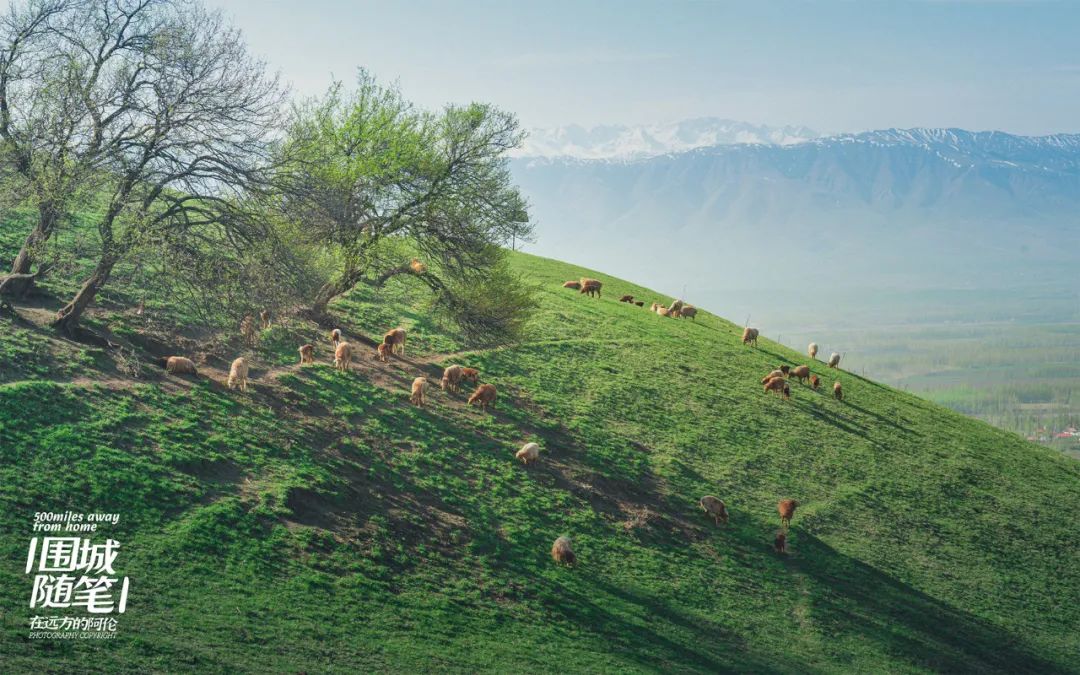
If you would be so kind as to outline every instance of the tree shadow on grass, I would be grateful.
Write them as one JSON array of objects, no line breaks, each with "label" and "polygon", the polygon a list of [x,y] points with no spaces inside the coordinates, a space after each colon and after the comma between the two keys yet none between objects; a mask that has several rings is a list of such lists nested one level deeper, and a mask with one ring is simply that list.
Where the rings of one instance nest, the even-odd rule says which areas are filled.
[{"label": "tree shadow on grass", "polygon": [[813,611],[843,622],[849,631],[857,631],[863,637],[881,645],[885,652],[914,666],[939,672],[1066,673],[1070,668],[1035,654],[1018,638],[982,619],[954,608],[856,559],[840,553],[811,534],[799,530],[797,536],[795,554],[785,560],[788,568],[807,576],[832,592],[815,594]]}]

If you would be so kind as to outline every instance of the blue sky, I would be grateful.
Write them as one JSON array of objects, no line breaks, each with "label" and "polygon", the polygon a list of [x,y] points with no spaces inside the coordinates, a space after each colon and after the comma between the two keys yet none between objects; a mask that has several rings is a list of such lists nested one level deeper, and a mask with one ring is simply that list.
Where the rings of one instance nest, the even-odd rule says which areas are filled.
[{"label": "blue sky", "polygon": [[610,1],[552,2],[388,0],[206,0],[223,9],[244,32],[254,52],[265,58],[301,95],[323,92],[333,76],[348,82],[358,66],[366,66],[382,80],[399,82],[406,96],[426,106],[473,100],[489,101],[517,113],[526,126],[635,124],[714,116],[774,125],[802,124],[826,133],[898,126],[952,126],[1030,134],[1080,131],[1080,1],[943,0],[915,2],[690,2]]}]

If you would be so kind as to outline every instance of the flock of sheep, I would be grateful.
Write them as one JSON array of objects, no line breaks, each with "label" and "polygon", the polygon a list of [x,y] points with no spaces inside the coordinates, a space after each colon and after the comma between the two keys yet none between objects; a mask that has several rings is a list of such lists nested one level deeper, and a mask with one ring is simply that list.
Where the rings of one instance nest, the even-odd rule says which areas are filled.
[{"label": "flock of sheep", "polygon": [[[481,383],[478,369],[451,364],[444,369],[440,385],[448,393],[458,393],[462,383],[470,383],[477,386],[467,400],[468,406],[476,405],[485,411],[496,402],[497,390],[493,384]],[[790,399],[789,377],[816,389],[821,385],[818,376],[811,375],[809,366],[801,365],[794,368],[784,364],[761,379],[765,390]],[[405,357],[406,332],[401,327],[387,331],[376,348],[376,357],[386,364],[392,356]],[[342,372],[350,371],[355,353],[353,345],[343,339],[341,329],[334,329],[330,335],[334,356],[334,368]],[[788,527],[799,501],[785,498],[778,503],[782,529],[776,534],[773,544],[778,553],[786,553]],[[698,309],[677,299],[668,306],[653,302],[649,310],[663,317],[695,319]],[[249,367],[246,358],[238,357],[231,364],[227,385],[229,389],[246,392]],[[717,525],[727,524],[729,516],[725,503],[715,496],[705,495],[698,503]],[[577,563],[571,540],[561,535],[552,545],[551,556],[557,563],[571,565]],[[186,357],[172,356],[161,359],[162,364],[168,373],[198,375],[195,363]],[[602,283],[596,279],[583,278],[579,281],[566,281],[563,287],[577,290],[592,297],[600,297]],[[409,399],[412,405],[425,406],[429,382],[425,376],[413,379]],[[515,458],[527,465],[538,461],[541,447],[531,441],[516,452]],[[250,344],[254,344],[256,332],[254,316],[248,314],[240,323],[241,336]],[[301,366],[314,363],[315,345],[305,344],[298,348]],[[742,343],[756,347],[759,330],[748,327],[743,330]],[[263,330],[270,327],[270,312],[263,310],[259,316]],[[630,295],[623,295],[619,300],[642,308],[645,301],[637,301]],[[841,384],[837,380],[832,387],[836,400],[844,399]],[[834,352],[827,363],[830,368],[838,367],[840,355]],[[811,359],[816,358],[818,347],[812,342],[807,349]]]},{"label": "flock of sheep", "polygon": [[[765,393],[775,393],[789,400],[791,395],[789,377],[794,378],[816,390],[820,388],[820,377],[811,374],[809,365],[801,365],[793,368],[787,365],[781,365],[761,379]],[[783,554],[787,553],[787,530],[799,501],[790,499],[784,499],[778,502],[782,530],[776,533],[773,544],[777,553]],[[653,301],[649,310],[661,316],[676,318],[696,318],[697,308],[676,299],[668,306]],[[728,513],[725,503],[715,496],[705,495],[699,502],[702,509],[713,518],[717,525],[728,524]],[[564,282],[562,287],[578,290],[583,294],[600,297],[602,283],[596,279],[583,278]],[[742,336],[742,344],[757,347],[759,332],[758,328],[745,327]],[[833,385],[833,397],[842,402],[844,396],[841,383],[836,380]],[[827,362],[828,367],[837,369],[842,355],[833,352]],[[632,295],[622,295],[620,301],[643,307],[645,302],[635,300]],[[807,352],[811,359],[816,359],[818,348],[817,343],[809,343]],[[553,546],[552,554],[556,561],[561,560]],[[562,537],[556,543],[556,548],[566,538]],[[570,546],[567,539],[565,545]]]}]

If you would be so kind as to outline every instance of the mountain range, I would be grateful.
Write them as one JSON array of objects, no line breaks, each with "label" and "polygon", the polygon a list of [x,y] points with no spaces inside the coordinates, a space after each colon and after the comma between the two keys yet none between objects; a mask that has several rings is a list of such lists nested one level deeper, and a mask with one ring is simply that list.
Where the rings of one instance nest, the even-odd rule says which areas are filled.
[{"label": "mountain range", "polygon": [[773,127],[717,118],[699,118],[677,122],[637,126],[615,125],[603,125],[589,128],[573,125],[531,131],[516,156],[591,159],[631,160],[719,145],[736,144],[765,144],[788,145],[819,137],[819,133],[802,126]]},{"label": "mountain range", "polygon": [[[666,151],[632,157],[604,140],[595,130],[586,136],[597,142],[583,146],[568,132],[562,151],[540,152],[536,141],[511,161],[515,177],[532,204],[538,237],[530,251],[567,256],[636,277],[675,294],[685,286],[707,293],[734,288],[852,288],[973,288],[1074,283],[1080,243],[1080,135],[1061,134],[1037,137],[956,129],[893,129],[820,137],[800,128],[755,127],[753,142],[733,142],[717,130],[738,128],[727,121],[696,120],[668,127],[667,138],[686,139],[687,146],[714,137],[727,141],[678,151],[678,143],[665,143]],[[617,137],[661,138],[641,128]]]}]

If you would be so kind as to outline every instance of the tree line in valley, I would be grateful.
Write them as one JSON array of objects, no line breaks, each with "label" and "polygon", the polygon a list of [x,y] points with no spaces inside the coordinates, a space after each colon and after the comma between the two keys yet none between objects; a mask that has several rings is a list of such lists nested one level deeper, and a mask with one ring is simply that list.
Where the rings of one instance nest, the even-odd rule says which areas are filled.
[{"label": "tree line in valley", "polygon": [[26,212],[24,238],[8,273],[0,277],[0,295],[24,297],[46,276],[67,273],[61,234],[77,228],[82,252],[92,258],[53,321],[54,328],[75,335],[87,309],[121,266],[137,262],[158,266],[155,280],[191,301],[216,304],[235,317],[264,307],[297,308],[314,318],[324,317],[329,303],[360,284],[379,286],[398,274],[412,275],[430,289],[433,307],[455,321],[466,336],[487,341],[511,339],[519,333],[533,297],[507,267],[505,244],[532,236],[527,204],[511,181],[505,153],[524,137],[514,116],[487,104],[449,105],[437,111],[421,109],[361,68],[353,85],[335,83],[322,97],[294,101],[265,64],[250,54],[238,30],[194,0],[20,0],[0,20],[0,207]]}]

